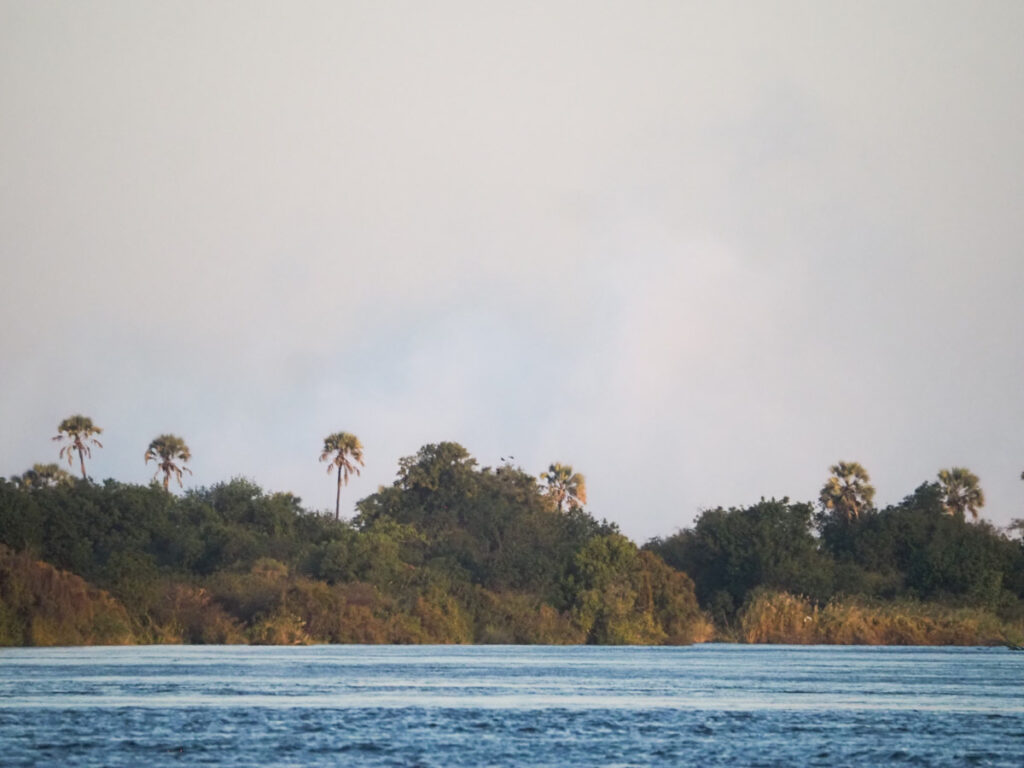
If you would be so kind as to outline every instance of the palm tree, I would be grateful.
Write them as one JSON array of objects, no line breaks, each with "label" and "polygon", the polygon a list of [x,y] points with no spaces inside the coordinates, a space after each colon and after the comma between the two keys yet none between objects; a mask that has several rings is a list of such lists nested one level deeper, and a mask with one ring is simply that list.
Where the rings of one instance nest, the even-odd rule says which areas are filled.
[{"label": "palm tree", "polygon": [[574,472],[572,466],[553,462],[549,467],[547,472],[540,475],[540,479],[546,483],[546,493],[556,504],[560,513],[563,509],[563,503],[567,502],[570,509],[580,509],[587,501],[586,484],[585,477],[581,474]]},{"label": "palm tree", "polygon": [[73,480],[72,476],[55,463],[42,464],[36,463],[32,468],[26,471],[22,475],[13,477],[12,480],[20,487],[27,490],[45,487],[54,487],[60,485],[69,485]]},{"label": "palm tree", "polygon": [[172,434],[163,434],[151,441],[144,455],[145,462],[154,461],[158,467],[154,475],[154,480],[160,472],[164,473],[163,484],[165,491],[169,490],[169,481],[171,474],[175,475],[180,487],[182,487],[182,472],[193,473],[187,467],[179,466],[176,462],[188,462],[191,458],[190,450],[182,438]]},{"label": "palm tree", "polygon": [[91,446],[103,447],[102,445],[94,436],[102,433],[102,429],[94,425],[90,418],[82,415],[74,415],[63,420],[58,427],[59,434],[51,439],[55,441],[68,440],[69,442],[60,449],[59,458],[67,458],[69,467],[73,465],[73,454],[77,452],[80,462],[82,477],[86,479],[86,472],[84,464],[84,458],[87,454],[91,459]]},{"label": "palm tree", "polygon": [[326,469],[329,475],[336,466],[337,471],[336,520],[340,518],[340,494],[342,486],[346,485],[351,474],[359,475],[361,470],[355,465],[364,466],[363,455],[363,448],[358,438],[350,433],[339,432],[330,435],[324,439],[323,450],[319,460],[331,462]]},{"label": "palm tree", "polygon": [[819,500],[824,509],[833,511],[850,521],[859,518],[861,511],[871,507],[875,492],[867,472],[860,463],[841,461],[829,468],[831,475],[821,490]]},{"label": "palm tree", "polygon": [[984,495],[980,486],[978,477],[968,469],[960,467],[940,470],[938,475],[943,497],[943,504],[947,513],[953,515],[963,516],[969,511],[975,520],[978,516],[978,509],[985,505]]}]

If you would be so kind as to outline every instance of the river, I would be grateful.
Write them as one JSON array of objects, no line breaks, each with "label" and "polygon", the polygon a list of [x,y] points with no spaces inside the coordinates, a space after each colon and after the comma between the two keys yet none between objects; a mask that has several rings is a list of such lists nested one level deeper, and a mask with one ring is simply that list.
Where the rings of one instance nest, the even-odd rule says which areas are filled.
[{"label": "river", "polygon": [[1024,762],[1024,652],[977,648],[799,647],[708,644],[682,648],[494,646],[318,646],[304,647],[164,646],[0,650],[0,765],[5,766],[359,766],[720,766],[972,765],[1020,767]]}]

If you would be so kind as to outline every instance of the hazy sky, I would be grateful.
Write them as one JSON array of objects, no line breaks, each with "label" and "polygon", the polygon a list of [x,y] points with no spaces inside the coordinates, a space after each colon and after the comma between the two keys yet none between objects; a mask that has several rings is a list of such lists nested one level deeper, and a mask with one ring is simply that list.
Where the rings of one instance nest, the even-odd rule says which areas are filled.
[{"label": "hazy sky", "polygon": [[106,431],[89,467],[93,477],[146,482],[143,450],[162,431],[183,435],[192,449],[193,487],[244,474],[270,490],[294,491],[313,509],[333,507],[334,486],[317,460],[325,434],[344,429],[364,441],[367,467],[342,495],[345,506],[393,480],[399,459],[429,442],[458,440],[485,466],[507,457],[534,474],[554,460],[572,464],[587,476],[592,510],[640,541],[690,524],[703,507],[752,503],[763,495],[814,500],[834,461],[859,460],[871,473],[881,505],[897,501],[946,466],[967,466],[979,475],[989,501],[982,515],[1000,525],[1024,514],[1024,5],[1013,2],[428,2],[0,2],[0,475],[57,458],[56,425],[73,412],[88,414]]}]

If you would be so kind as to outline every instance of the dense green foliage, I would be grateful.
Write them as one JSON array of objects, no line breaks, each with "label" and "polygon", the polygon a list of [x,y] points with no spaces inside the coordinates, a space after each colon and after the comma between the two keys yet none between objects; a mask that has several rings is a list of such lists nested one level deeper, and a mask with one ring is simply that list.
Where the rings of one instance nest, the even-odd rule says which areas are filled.
[{"label": "dense green foliage", "polygon": [[610,525],[585,512],[585,480],[566,465],[555,465],[539,479],[511,465],[483,469],[458,443],[438,443],[400,461],[396,480],[358,503],[356,519],[347,523],[305,510],[293,494],[266,492],[244,478],[173,496],[155,481],[148,486],[83,480],[43,465],[0,485],[0,645],[113,642],[294,643],[321,642],[686,643],[718,638],[754,642],[1019,643],[1024,636],[1024,549],[1021,542],[967,515],[984,500],[966,469],[940,473],[938,482],[924,483],[898,504],[876,510],[867,472],[851,461],[834,465],[816,506],[771,498],[746,507],[705,510],[692,527],[639,548]]},{"label": "dense green foliage", "polygon": [[463,446],[451,442],[425,446],[416,455],[402,460],[396,483],[359,502],[356,526],[370,532],[383,522],[407,525],[423,534],[422,556],[462,579],[493,589],[536,592],[558,607],[565,607],[564,579],[574,557],[591,538],[616,532],[613,526],[599,523],[575,505],[562,514],[556,509],[550,496],[540,492],[534,477],[508,466],[480,470]]},{"label": "dense green foliage", "polygon": [[[361,501],[357,518],[350,524],[305,511],[291,494],[267,494],[244,478],[174,497],[155,482],[147,487],[108,481],[101,485],[84,481],[47,485],[0,482],[0,541],[25,562],[41,561],[65,572],[60,578],[85,580],[101,600],[120,607],[132,627],[124,640],[206,642],[405,642],[684,643],[707,638],[710,628],[697,605],[691,581],[574,505],[563,512],[532,476],[511,467],[480,469],[461,445],[443,442],[402,461],[396,483]],[[12,606],[0,595],[13,618],[0,643],[81,642],[110,637],[99,633],[32,633],[31,599]],[[23,567],[5,578],[20,595],[32,569]],[[75,616],[80,600],[58,609]]]},{"label": "dense green foliage", "polygon": [[811,528],[815,510],[808,504],[790,504],[788,499],[761,502],[748,508],[707,510],[699,517],[694,527],[663,540],[656,539],[648,543],[647,548],[663,557],[667,563],[691,575],[696,582],[698,599],[720,625],[727,624],[752,591],[761,586],[826,599],[832,592],[831,562],[820,550]]},{"label": "dense green foliage", "polygon": [[[1020,540],[1012,540],[986,522],[967,522],[962,510],[950,509],[947,490],[940,483],[925,483],[898,504],[879,510],[862,504],[851,514],[852,505],[834,502],[836,495],[823,491],[821,509],[772,499],[744,508],[709,510],[700,515],[693,528],[648,543],[646,548],[662,556],[668,564],[693,576],[698,598],[725,636],[771,638],[772,632],[750,635],[742,621],[753,603],[767,592],[785,594],[814,606],[853,602],[862,610],[929,604],[936,611],[940,607],[982,610],[1016,637],[1024,619],[1024,548]],[[921,611],[905,609],[905,616],[917,615]],[[987,635],[973,638],[980,642],[992,639]],[[809,633],[818,640],[828,635]]]}]

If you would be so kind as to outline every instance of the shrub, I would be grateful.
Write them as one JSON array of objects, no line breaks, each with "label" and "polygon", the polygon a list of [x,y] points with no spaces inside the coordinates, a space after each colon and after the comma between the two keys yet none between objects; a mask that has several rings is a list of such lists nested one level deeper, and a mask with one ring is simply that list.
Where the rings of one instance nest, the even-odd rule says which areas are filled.
[{"label": "shrub", "polygon": [[127,644],[135,641],[128,616],[123,606],[106,592],[93,587],[76,575],[59,570],[48,564],[34,560],[26,554],[17,554],[0,544],[0,645],[23,645],[38,646]]}]

